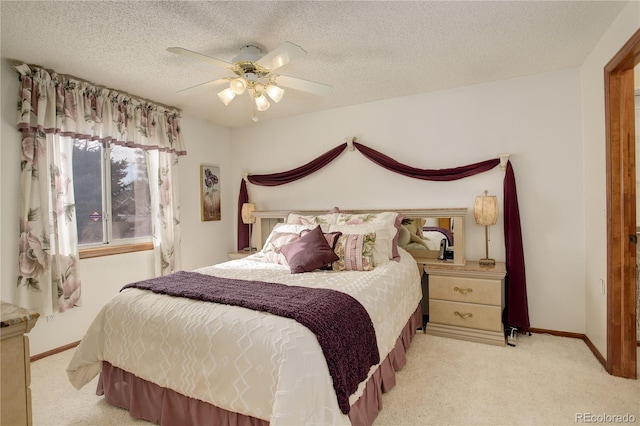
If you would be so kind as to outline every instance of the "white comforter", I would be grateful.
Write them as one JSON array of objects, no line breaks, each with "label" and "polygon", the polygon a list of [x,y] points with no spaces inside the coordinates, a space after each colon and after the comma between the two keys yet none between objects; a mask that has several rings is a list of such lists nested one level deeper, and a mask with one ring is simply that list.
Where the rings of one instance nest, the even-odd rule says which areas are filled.
[{"label": "white comforter", "polygon": [[[67,369],[70,381],[78,389],[92,380],[101,370],[102,360],[156,384],[225,409],[270,421],[272,425],[329,424],[350,424],[349,419],[339,409],[326,362],[315,336],[307,328],[292,320],[243,308],[167,296],[135,289],[127,289],[114,297],[100,312],[85,335]],[[381,361],[392,350],[400,332],[422,298],[418,269],[412,257],[401,249],[401,262],[390,261],[367,272],[321,272],[290,274],[287,266],[263,262],[260,254],[200,269],[195,272],[219,276],[338,290],[350,294],[365,307],[374,324]],[[354,403],[364,391],[364,381],[349,402]]]}]

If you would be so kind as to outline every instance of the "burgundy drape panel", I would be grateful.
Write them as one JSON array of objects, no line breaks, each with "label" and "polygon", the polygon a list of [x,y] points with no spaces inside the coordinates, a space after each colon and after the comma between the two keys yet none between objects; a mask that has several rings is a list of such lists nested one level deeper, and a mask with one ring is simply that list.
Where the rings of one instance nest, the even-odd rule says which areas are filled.
[{"label": "burgundy drape panel", "polygon": [[411,178],[435,181],[449,181],[456,180],[467,177],[490,170],[499,164],[500,160],[498,159],[481,162],[455,168],[443,169],[420,169],[408,166],[397,161],[377,151],[354,141],[354,146],[368,159],[384,168]]},{"label": "burgundy drape panel", "polygon": [[249,175],[248,179],[250,183],[262,186],[276,186],[292,182],[309,175],[321,169],[331,162],[342,153],[348,144],[344,143],[328,151],[317,158],[301,166],[291,170],[279,173],[256,175]]},{"label": "burgundy drape panel", "polygon": [[[321,169],[330,163],[342,153],[347,146],[347,142],[340,145],[330,150],[313,160],[301,166],[291,170],[279,173],[256,175],[249,175],[247,179],[252,184],[263,186],[276,186],[293,182],[309,175]],[[248,225],[243,224],[241,216],[242,205],[248,201],[248,194],[245,180],[242,179],[238,203],[238,239],[237,246],[239,251],[249,246],[249,234]]]},{"label": "burgundy drape panel", "polygon": [[237,246],[238,250],[242,250],[246,247],[249,247],[249,225],[243,223],[242,216],[242,210],[243,204],[249,200],[247,188],[246,183],[244,179],[242,179],[240,189],[238,202],[237,217]]},{"label": "burgundy drape panel", "polygon": [[[514,327],[521,331],[529,331],[529,322],[521,228],[514,175],[511,163],[508,162],[504,182],[504,225],[507,275],[506,282],[506,325]],[[359,143],[353,142],[354,147],[371,161],[388,170],[416,179],[436,181],[452,181],[475,175],[492,169],[501,163],[499,159],[493,159],[450,169],[420,169],[403,164],[377,151]],[[254,184],[264,186],[275,186],[295,181],[321,169],[335,159],[347,147],[346,143],[331,150],[314,160],[304,165],[286,172],[262,175],[250,175],[247,180]],[[241,184],[238,206],[238,250],[248,246],[249,239],[248,226],[243,224],[241,218],[242,203],[248,202],[248,193],[244,178]]]},{"label": "burgundy drape panel", "polygon": [[515,177],[511,163],[507,161],[507,167],[504,182],[504,225],[507,273],[506,280],[506,317],[505,321],[508,326],[516,327],[519,331],[528,331],[530,327],[528,309],[524,257],[520,219],[516,188]]}]

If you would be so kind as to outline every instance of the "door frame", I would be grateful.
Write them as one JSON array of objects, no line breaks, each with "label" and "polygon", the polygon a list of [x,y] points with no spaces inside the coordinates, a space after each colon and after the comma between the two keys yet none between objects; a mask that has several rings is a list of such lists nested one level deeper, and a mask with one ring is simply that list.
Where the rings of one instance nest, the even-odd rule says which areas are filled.
[{"label": "door frame", "polygon": [[637,379],[636,342],[636,244],[631,241],[631,235],[636,236],[636,179],[635,146],[634,68],[640,61],[640,30],[638,30],[604,68],[605,86],[606,164],[607,206],[607,352],[606,369],[611,375]]}]

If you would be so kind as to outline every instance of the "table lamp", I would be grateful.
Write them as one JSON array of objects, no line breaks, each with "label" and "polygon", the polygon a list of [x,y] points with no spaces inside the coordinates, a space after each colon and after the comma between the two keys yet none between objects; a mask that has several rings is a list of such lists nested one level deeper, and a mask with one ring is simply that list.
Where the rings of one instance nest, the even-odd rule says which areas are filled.
[{"label": "table lamp", "polygon": [[485,226],[485,247],[486,251],[485,258],[479,260],[479,264],[482,266],[495,267],[495,259],[489,258],[488,243],[489,239],[488,234],[488,226],[496,224],[498,216],[498,204],[496,196],[488,196],[488,190],[484,191],[485,196],[479,196],[475,198],[474,214],[475,220],[477,224]]},{"label": "table lamp", "polygon": [[255,203],[243,203],[241,213],[242,220],[244,224],[249,224],[249,251],[251,254],[253,250],[252,241],[252,224],[256,222],[256,219],[253,213],[256,209]]}]

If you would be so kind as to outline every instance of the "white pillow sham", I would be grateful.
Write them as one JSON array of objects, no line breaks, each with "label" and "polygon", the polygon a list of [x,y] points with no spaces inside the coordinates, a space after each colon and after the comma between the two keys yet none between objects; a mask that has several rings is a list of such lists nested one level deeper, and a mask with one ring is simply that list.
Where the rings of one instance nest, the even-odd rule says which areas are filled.
[{"label": "white pillow sham", "polygon": [[318,226],[316,225],[305,225],[295,224],[277,223],[274,227],[268,237],[260,253],[263,255],[263,260],[267,262],[288,265],[285,256],[280,252],[281,247],[291,242],[300,237],[300,232],[306,229],[312,229]]}]

